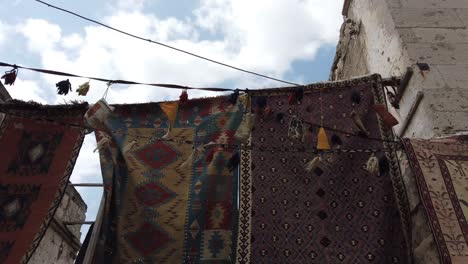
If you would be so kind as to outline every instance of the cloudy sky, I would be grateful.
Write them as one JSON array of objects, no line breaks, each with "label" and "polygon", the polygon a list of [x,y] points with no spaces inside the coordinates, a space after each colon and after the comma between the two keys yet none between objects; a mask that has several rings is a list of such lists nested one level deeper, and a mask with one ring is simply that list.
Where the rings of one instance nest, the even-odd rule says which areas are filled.
[{"label": "cloudy sky", "polygon": [[[342,20],[341,12],[343,0],[167,0],[83,0],[77,1],[55,0],[44,0],[50,3],[95,19],[128,32],[242,68],[297,83],[309,83],[327,80],[339,35],[339,30]],[[141,82],[170,83],[198,87],[209,86],[214,87],[258,89],[285,85],[280,83],[253,76],[214,64],[156,45],[128,37],[61,12],[31,0],[4,0],[0,9],[0,61],[18,65],[63,71],[88,76],[131,80]],[[75,94],[61,96],[56,94],[55,83],[64,79],[58,76],[44,75],[21,70],[15,85],[7,88],[13,98],[51,104],[63,103],[75,99],[85,100],[92,103],[103,96],[106,84],[91,81],[91,89],[86,97],[79,97]],[[139,103],[177,98],[180,92],[152,87],[115,85],[111,87],[107,99],[111,103]],[[72,182],[101,182],[98,155],[92,152],[96,144],[91,134],[86,138],[72,177]],[[94,220],[101,193],[100,188],[78,188],[88,206],[87,220]],[[205,92],[189,92],[189,98],[210,95]],[[70,79],[74,89],[87,79]]]}]

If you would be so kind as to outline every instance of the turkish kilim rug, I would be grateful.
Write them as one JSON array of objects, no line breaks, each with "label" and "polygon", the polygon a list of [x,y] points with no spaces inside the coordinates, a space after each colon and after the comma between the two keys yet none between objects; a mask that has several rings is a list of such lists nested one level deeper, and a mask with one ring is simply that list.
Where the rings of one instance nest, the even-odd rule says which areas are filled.
[{"label": "turkish kilim rug", "polygon": [[[43,106],[36,104],[17,102],[0,106],[0,111],[7,113],[0,124],[0,263],[9,263],[14,264],[27,262],[40,242],[62,198],[84,138],[84,130],[82,126],[83,116],[87,108],[87,104],[63,106]],[[76,126],[66,126],[61,123],[70,123]]]},{"label": "turkish kilim rug", "polygon": [[429,221],[439,252],[442,263],[468,263],[468,226],[467,222],[468,216],[468,138],[459,136],[442,139],[433,139],[429,140],[419,139],[404,139],[404,143],[410,163],[416,178],[422,202],[426,211]]},{"label": "turkish kilim rug", "polygon": [[[397,163],[396,154],[392,151],[374,153],[380,160],[380,173],[373,175],[366,170],[366,163],[372,153],[362,152],[356,150],[391,148],[392,133],[382,125],[373,109],[374,104],[385,104],[380,76],[375,75],[341,82],[308,85],[304,89],[303,99],[297,102],[291,99],[291,93],[295,93],[298,88],[254,91],[252,98],[253,108],[258,109],[260,103],[265,105],[263,97],[268,95],[264,114],[259,113],[250,140],[255,149],[244,149],[241,154],[239,225],[236,261],[240,263],[409,263],[409,247],[404,234],[407,230],[409,213],[406,194]],[[306,164],[319,154],[313,153],[317,145],[317,138],[322,113],[324,126],[333,150],[343,150],[343,152],[321,154],[322,160],[309,174],[305,169]],[[353,120],[357,114],[369,135],[362,135]],[[335,130],[348,132],[342,133]]]},{"label": "turkish kilim rug", "polygon": [[237,169],[228,170],[228,162],[236,151],[232,148],[223,148],[217,145],[202,146],[209,143],[224,144],[235,144],[234,134],[241,122],[244,108],[240,101],[234,105],[227,101],[227,96],[205,99],[193,99],[179,106],[173,127],[167,138],[162,140],[168,129],[170,122],[158,103],[135,105],[117,105],[107,124],[112,133],[97,133],[98,142],[103,136],[111,136],[111,144],[100,149],[100,156],[105,188],[106,205],[101,230],[100,239],[95,256],[96,263],[229,263],[234,259],[237,222]]}]

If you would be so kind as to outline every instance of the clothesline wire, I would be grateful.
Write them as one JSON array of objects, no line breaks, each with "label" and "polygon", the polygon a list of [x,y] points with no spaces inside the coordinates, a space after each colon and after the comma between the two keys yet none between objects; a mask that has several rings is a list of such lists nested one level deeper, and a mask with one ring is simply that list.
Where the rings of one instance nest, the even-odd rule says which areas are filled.
[{"label": "clothesline wire", "polygon": [[225,63],[212,59],[181,49],[177,48],[173,46],[149,39],[135,35],[119,29],[115,28],[103,23],[98,21],[68,10],[48,3],[40,0],[33,0],[37,2],[58,10],[72,15],[104,27],[113,31],[141,40],[168,48],[206,61],[207,61],[242,72],[261,77],[279,82],[297,86],[300,86],[300,84],[295,83],[283,80],[262,74],[247,70]]},{"label": "clothesline wire", "polygon": [[[200,90],[218,92],[234,91],[236,90],[225,88],[207,87],[205,88],[184,86],[180,85],[173,84],[151,83],[145,83],[132,81],[122,80],[114,80],[98,77],[92,77],[58,71],[22,66],[16,64],[12,64],[3,62],[0,62],[0,66],[5,67],[10,67],[29,70],[42,73],[61,76],[70,77],[83,78],[107,83],[116,84],[139,85],[155,86],[156,87],[175,89],[196,90]],[[242,91],[246,91],[246,89],[236,89]]]},{"label": "clothesline wire", "polygon": [[[321,152],[366,152],[391,151],[401,149],[401,142],[397,141],[391,141],[388,143],[398,143],[397,147],[386,148],[378,149],[340,149],[322,150],[312,149],[312,151],[306,151],[305,148],[298,148],[276,147],[267,148],[265,147],[258,147],[254,148],[255,146],[251,144],[249,145],[239,144],[241,145],[233,144],[222,144],[207,142],[208,143],[203,143],[204,145],[209,144],[212,146],[218,146],[222,148],[240,148],[264,151],[294,152],[318,153]],[[177,143],[182,144],[188,144],[194,146],[201,145],[201,142],[186,140],[169,139],[157,138],[154,136],[146,136],[122,132],[123,131],[110,130],[95,128],[92,130],[108,133],[120,135],[125,136],[130,136],[134,138],[141,138],[153,140],[165,141]],[[27,117],[20,115],[8,112],[0,111],[0,112],[14,116],[22,118],[26,118],[58,124],[64,126],[74,127],[76,128],[85,129],[89,128],[82,124],[78,124],[63,122],[54,119],[46,118],[35,118]],[[345,133],[352,136],[359,136],[346,132],[342,131]],[[316,126],[319,125],[311,123]],[[339,130],[334,130],[337,132]]]},{"label": "clothesline wire", "polygon": [[[271,88],[267,89],[234,89],[214,87],[192,87],[174,84],[150,83],[138,82],[134,81],[122,80],[109,79],[101,77],[93,77],[59,71],[46,69],[36,68],[18,65],[4,62],[0,62],[0,67],[11,67],[15,69],[23,69],[37,72],[46,74],[69,77],[81,78],[103,82],[105,82],[108,87],[110,83],[111,84],[143,85],[159,87],[164,88],[174,89],[193,90],[201,90],[215,92],[233,92],[240,91],[256,95],[261,94],[267,93],[271,93]],[[381,81],[382,85],[387,85],[392,82],[395,77],[383,79]],[[283,87],[281,88],[273,88],[276,89],[293,88],[291,87]],[[300,87],[308,87],[311,85],[303,85]],[[320,92],[321,88],[314,90]]]}]

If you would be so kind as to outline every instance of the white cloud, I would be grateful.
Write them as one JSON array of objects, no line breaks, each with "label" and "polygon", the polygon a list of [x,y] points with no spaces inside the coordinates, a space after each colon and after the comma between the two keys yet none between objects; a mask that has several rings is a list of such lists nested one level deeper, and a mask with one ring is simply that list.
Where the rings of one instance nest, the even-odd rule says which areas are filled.
[{"label": "white cloud", "polygon": [[147,1],[145,0],[118,0],[115,7],[114,8],[118,10],[123,10],[121,9],[128,10],[138,10],[143,8]]},{"label": "white cloud", "polygon": [[3,45],[7,38],[7,35],[9,32],[7,25],[6,25],[2,22],[0,20],[0,48]]},{"label": "white cloud", "polygon": [[12,98],[27,101],[33,100],[33,101],[41,103],[52,103],[47,100],[46,94],[41,89],[36,81],[26,80],[22,80],[19,76],[15,82],[13,86],[6,86],[7,91],[8,91]]},{"label": "white cloud", "polygon": [[80,47],[83,42],[83,41],[82,37],[78,34],[77,33],[73,33],[73,34],[66,36],[62,39],[62,46],[67,49],[75,49]]},{"label": "white cloud", "polygon": [[[341,19],[340,11],[342,0],[328,1],[309,0],[305,1],[290,1],[270,0],[267,5],[259,1],[235,0],[211,0],[201,1],[199,8],[194,11],[194,20],[173,18],[161,19],[138,8],[145,1],[121,0],[117,6],[121,10],[101,19],[117,28],[227,63],[280,78],[289,70],[293,61],[297,59],[312,59],[321,46],[336,43]],[[270,85],[285,85],[261,79],[189,56],[154,44],[131,38],[98,26],[86,26],[83,33],[72,33],[63,37],[59,26],[40,19],[29,19],[18,28],[27,39],[30,50],[40,55],[43,67],[91,76],[159,83],[173,83],[191,86],[215,86],[228,80],[241,88]],[[180,92],[152,87],[138,86],[124,87],[111,88],[109,95],[109,102],[134,102],[157,101],[168,97],[176,98]],[[92,102],[100,98],[105,88],[105,84],[93,82],[90,94],[86,99]],[[221,38],[208,40],[200,39],[201,29],[210,30]],[[49,88],[53,90],[60,77],[55,76],[43,76]],[[71,80],[75,88],[84,80]],[[203,92],[192,92],[193,96],[202,96],[208,94]],[[76,95],[68,95],[66,99],[77,99]],[[57,97],[50,101],[62,101],[63,97]],[[121,6],[134,7],[130,9]]]},{"label": "white cloud", "polygon": [[27,38],[28,42],[28,49],[34,52],[40,53],[45,52],[54,48],[56,43],[61,39],[61,29],[59,25],[52,24],[47,21],[43,19],[27,19],[25,23],[21,24],[16,28],[21,33]]},{"label": "white cloud", "polygon": [[302,1],[296,0],[292,1],[270,0],[267,5],[264,1],[235,0],[203,0],[200,7],[195,12],[198,25],[213,32],[223,33],[232,46],[238,48],[238,53],[236,57],[236,63],[262,71],[271,72],[279,76],[289,69],[292,61],[296,59],[312,59],[319,47],[325,44],[333,44],[337,42],[339,29],[342,19],[340,13],[342,1],[322,1],[316,0]]}]

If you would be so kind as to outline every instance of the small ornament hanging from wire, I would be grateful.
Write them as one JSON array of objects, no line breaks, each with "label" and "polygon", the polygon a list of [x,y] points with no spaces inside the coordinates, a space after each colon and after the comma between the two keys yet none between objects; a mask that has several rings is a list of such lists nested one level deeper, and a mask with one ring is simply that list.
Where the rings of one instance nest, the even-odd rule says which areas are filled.
[{"label": "small ornament hanging from wire", "polygon": [[181,105],[185,104],[188,100],[188,94],[186,89],[184,89],[183,91],[182,89],[181,95],[179,97],[179,104]]},{"label": "small ornament hanging from wire", "polygon": [[8,71],[6,71],[4,75],[0,78],[2,79],[6,80],[4,81],[5,85],[13,85],[16,79],[18,73],[18,69],[15,65],[14,68],[12,70]]},{"label": "small ornament hanging from wire", "polygon": [[89,81],[86,82],[80,85],[76,91],[77,92],[79,96],[86,96],[90,88]]},{"label": "small ornament hanging from wire", "polygon": [[70,81],[67,79],[68,80],[60,81],[60,82],[56,84],[57,89],[57,93],[60,95],[66,95],[72,90]]}]

